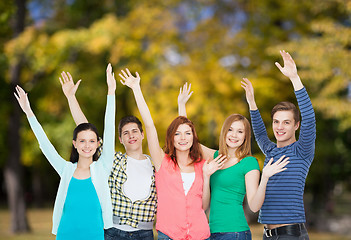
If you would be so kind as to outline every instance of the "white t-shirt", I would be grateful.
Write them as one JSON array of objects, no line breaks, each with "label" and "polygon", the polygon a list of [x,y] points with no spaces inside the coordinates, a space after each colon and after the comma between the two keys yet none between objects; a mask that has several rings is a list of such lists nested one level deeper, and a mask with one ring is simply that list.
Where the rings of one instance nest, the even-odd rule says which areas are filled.
[{"label": "white t-shirt", "polygon": [[[122,185],[122,190],[125,196],[127,196],[133,203],[137,200],[144,200],[148,198],[151,193],[151,188],[153,172],[153,167],[151,161],[148,156],[144,155],[146,159],[138,160],[133,158],[129,156],[127,156],[126,172],[127,178],[126,182]],[[141,229],[134,228],[128,225],[124,225],[114,224],[114,227],[124,231],[136,231]]]},{"label": "white t-shirt", "polygon": [[183,186],[185,194],[186,196],[189,191],[195,179],[195,172],[185,173],[181,172],[182,182],[183,180]]}]

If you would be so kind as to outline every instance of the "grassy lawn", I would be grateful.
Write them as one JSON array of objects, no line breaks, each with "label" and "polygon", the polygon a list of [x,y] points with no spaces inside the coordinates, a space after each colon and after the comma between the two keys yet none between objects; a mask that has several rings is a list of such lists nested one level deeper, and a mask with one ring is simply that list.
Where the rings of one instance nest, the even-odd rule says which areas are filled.
[{"label": "grassy lawn", "polygon": [[[32,232],[29,234],[12,235],[9,231],[10,217],[8,210],[2,209],[0,211],[0,240],[53,240],[56,238],[51,234],[51,230],[52,222],[51,224],[52,214],[52,209],[28,209],[28,216]],[[309,230],[309,235],[311,240],[351,240],[351,236],[340,236],[332,234],[326,233],[317,233]],[[250,225],[253,237],[253,240],[258,240],[262,239],[262,233],[263,229],[262,225],[256,224],[258,225]]]}]

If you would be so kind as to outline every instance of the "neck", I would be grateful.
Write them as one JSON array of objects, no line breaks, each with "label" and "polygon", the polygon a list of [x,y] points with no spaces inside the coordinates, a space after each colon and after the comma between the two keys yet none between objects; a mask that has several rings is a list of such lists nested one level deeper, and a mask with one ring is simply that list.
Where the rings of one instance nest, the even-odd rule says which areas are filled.
[{"label": "neck", "polygon": [[93,159],[91,158],[85,158],[80,156],[77,163],[77,167],[80,168],[89,168],[91,163],[93,162]]},{"label": "neck", "polygon": [[228,156],[226,157],[231,158],[236,157],[235,153],[237,149],[238,148],[229,148],[227,149],[228,153],[227,152]]},{"label": "neck", "polygon": [[178,164],[182,165],[186,165],[190,164],[192,160],[191,159],[189,155],[189,150],[187,151],[180,151],[176,150],[176,156]]},{"label": "neck", "polygon": [[280,148],[287,146],[295,142],[296,142],[296,138],[291,138],[293,139],[290,139],[286,141],[277,141],[277,147]]},{"label": "neck", "polygon": [[130,150],[126,150],[126,155],[135,159],[140,160],[144,160],[146,158],[143,153],[142,150],[143,149],[140,149],[132,151]]}]

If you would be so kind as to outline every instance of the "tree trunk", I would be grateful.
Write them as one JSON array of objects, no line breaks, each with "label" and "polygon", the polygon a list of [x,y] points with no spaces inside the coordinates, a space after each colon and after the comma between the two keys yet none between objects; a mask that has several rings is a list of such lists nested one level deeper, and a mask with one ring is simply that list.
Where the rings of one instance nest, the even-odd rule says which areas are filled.
[{"label": "tree trunk", "polygon": [[[9,156],[6,163],[4,171],[4,175],[7,193],[8,203],[11,214],[11,231],[14,233],[27,232],[29,231],[29,227],[26,215],[26,208],[23,185],[23,167],[20,160],[20,136],[19,132],[20,124],[20,110],[17,103],[13,97],[11,102],[13,109],[9,122],[8,138],[9,146]],[[16,0],[17,11],[14,20],[14,37],[18,36],[24,30],[25,16],[25,0]],[[20,83],[21,63],[16,63],[10,67],[10,76],[11,86],[13,90],[16,85]]]}]

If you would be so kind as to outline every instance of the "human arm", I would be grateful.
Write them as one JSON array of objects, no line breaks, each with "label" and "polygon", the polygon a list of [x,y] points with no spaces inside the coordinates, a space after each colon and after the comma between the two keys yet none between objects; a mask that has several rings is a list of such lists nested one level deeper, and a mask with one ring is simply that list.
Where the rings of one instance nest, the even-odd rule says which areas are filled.
[{"label": "human arm", "polygon": [[104,132],[103,137],[104,147],[102,151],[100,159],[102,160],[105,167],[110,172],[112,168],[114,156],[115,148],[115,119],[116,111],[115,102],[115,98],[116,82],[114,77],[114,73],[112,71],[112,67],[109,63],[106,70],[106,76],[108,88],[107,99],[106,109],[104,123]]},{"label": "human arm", "polygon": [[252,110],[253,111],[258,110],[255,100],[254,95],[254,90],[252,84],[247,78],[243,78],[243,81],[241,81],[241,85],[242,87],[245,91],[247,103],[248,103],[250,111]]},{"label": "human arm", "polygon": [[81,81],[79,79],[75,85],[73,79],[69,72],[62,72],[61,75],[62,78],[59,78],[62,88],[63,91],[68,101],[69,107],[73,118],[77,126],[78,125],[82,123],[88,123],[88,121],[81,109],[77,100],[75,94]]},{"label": "human arm", "polygon": [[26,115],[30,125],[39,143],[41,149],[43,153],[50,163],[61,177],[64,167],[66,162],[57,152],[47,137],[43,129],[37,120],[30,106],[30,103],[26,92],[20,87],[16,85],[16,91],[14,94],[21,108]]},{"label": "human arm", "polygon": [[211,160],[207,160],[204,162],[203,169],[203,184],[202,203],[202,207],[205,212],[208,208],[210,204],[210,194],[211,196],[210,189],[210,178],[213,173],[222,168],[227,159],[225,155],[218,155],[215,159]]},{"label": "human arm", "polygon": [[251,121],[252,127],[256,141],[263,153],[265,154],[268,149],[274,145],[274,143],[269,140],[265,126],[259,111],[256,105],[254,98],[254,91],[252,83],[246,78],[243,78],[243,81],[241,81],[241,85],[242,87],[245,91],[247,103],[248,103],[250,110]]},{"label": "human arm", "polygon": [[284,62],[284,67],[281,67],[279,63],[275,63],[276,65],[283,74],[289,78],[293,85],[298,104],[300,109],[301,115],[301,125],[299,138],[297,146],[306,160],[312,161],[314,156],[316,133],[316,123],[315,114],[312,105],[311,101],[306,90],[303,85],[301,80],[298,75],[296,65],[289,53],[283,50],[279,52],[283,58]]},{"label": "human arm", "polygon": [[122,70],[120,74],[122,84],[127,86],[132,89],[139,111],[143,120],[147,137],[148,142],[148,146],[152,160],[155,166],[157,172],[160,168],[165,154],[160,146],[159,142],[158,137],[157,131],[153,121],[152,117],[141,90],[140,83],[140,77],[138,73],[136,73],[136,77],[133,76],[127,68],[126,71]]},{"label": "human arm", "polygon": [[271,158],[262,171],[261,181],[259,181],[260,175],[259,170],[252,170],[245,174],[245,181],[247,196],[247,200],[249,207],[253,212],[257,212],[261,207],[264,201],[265,197],[266,188],[269,178],[273,175],[288,169],[284,167],[289,163],[288,158],[283,155],[280,159],[273,163],[273,158]]},{"label": "human arm", "polygon": [[189,99],[193,93],[193,91],[191,92],[190,93],[191,85],[190,83],[188,87],[188,85],[186,82],[183,86],[183,89],[181,86],[180,91],[178,97],[178,108],[179,116],[183,116],[187,117],[186,108],[186,104]]},{"label": "human arm", "polygon": [[[181,86],[180,91],[178,97],[178,110],[179,116],[183,116],[187,117],[186,108],[186,104],[187,102],[190,98],[193,93],[193,91],[190,92],[191,86],[191,84],[188,85],[186,82],[183,86],[183,89]],[[216,150],[212,149],[207,147],[202,144],[200,144],[202,152],[203,152],[203,156],[205,160],[211,160]]]}]

